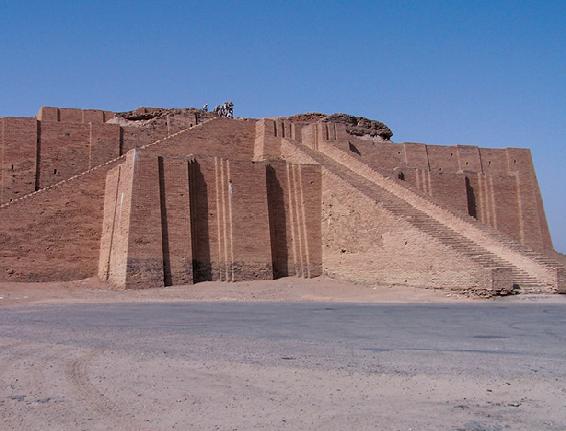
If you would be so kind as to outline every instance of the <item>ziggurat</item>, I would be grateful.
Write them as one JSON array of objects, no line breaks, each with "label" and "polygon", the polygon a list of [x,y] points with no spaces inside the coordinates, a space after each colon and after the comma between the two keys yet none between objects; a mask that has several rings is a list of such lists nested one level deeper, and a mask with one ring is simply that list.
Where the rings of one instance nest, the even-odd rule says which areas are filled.
[{"label": "ziggurat", "polygon": [[391,142],[392,132],[383,123],[345,115],[308,114],[272,119],[229,119],[196,109],[140,108],[130,113],[43,107],[35,118],[0,117],[0,281],[58,281],[97,277],[118,288],[142,288],[195,283],[208,280],[229,281],[278,278],[287,276],[312,277],[323,275],[367,284],[380,283],[441,289],[486,296],[516,292],[566,292],[566,271],[554,251],[529,150],[516,148],[493,149],[470,146],[445,146]]}]

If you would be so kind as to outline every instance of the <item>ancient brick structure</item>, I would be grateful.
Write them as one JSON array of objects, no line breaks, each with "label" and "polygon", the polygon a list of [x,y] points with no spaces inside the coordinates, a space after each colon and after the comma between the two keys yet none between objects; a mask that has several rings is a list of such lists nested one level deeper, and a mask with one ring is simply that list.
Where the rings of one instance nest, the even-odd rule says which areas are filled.
[{"label": "ancient brick structure", "polygon": [[512,292],[562,292],[566,290],[565,270],[556,259],[529,150],[516,148],[490,149],[467,146],[443,146],[391,142],[392,131],[380,122],[344,115],[307,114],[277,119],[226,119],[194,109],[141,108],[128,113],[43,107],[35,118],[0,118],[0,280],[66,280],[98,276],[116,287],[141,288],[194,283],[207,280],[269,279],[286,276],[315,277],[322,274],[367,283],[383,283],[447,289],[485,295]]}]

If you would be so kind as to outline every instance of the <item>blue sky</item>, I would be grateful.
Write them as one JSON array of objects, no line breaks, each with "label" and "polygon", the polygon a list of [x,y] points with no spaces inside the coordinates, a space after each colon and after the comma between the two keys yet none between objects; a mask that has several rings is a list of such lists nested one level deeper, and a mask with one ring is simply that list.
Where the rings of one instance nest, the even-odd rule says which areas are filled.
[{"label": "blue sky", "polygon": [[351,113],[385,121],[393,130],[395,141],[416,141],[437,144],[470,144],[492,147],[531,147],[555,247],[566,253],[566,67],[566,0],[522,1],[240,1],[56,1],[0,1],[0,116],[33,115],[41,105],[127,110],[137,106],[187,106],[214,105],[230,97],[235,102],[237,115],[261,117],[311,111]]}]

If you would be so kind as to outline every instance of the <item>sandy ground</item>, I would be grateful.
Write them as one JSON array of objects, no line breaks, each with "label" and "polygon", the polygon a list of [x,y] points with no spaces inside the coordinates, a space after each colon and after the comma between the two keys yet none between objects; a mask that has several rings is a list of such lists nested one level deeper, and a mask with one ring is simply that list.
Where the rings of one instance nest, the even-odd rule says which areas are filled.
[{"label": "sandy ground", "polygon": [[289,277],[271,281],[251,281],[231,283],[215,282],[204,282],[194,285],[174,286],[165,288],[138,290],[114,290],[96,278],[75,281],[31,283],[15,282],[0,282],[0,307],[17,305],[46,304],[149,302],[293,302],[315,301],[343,303],[447,303],[497,301],[510,302],[529,302],[566,303],[566,295],[520,295],[488,299],[471,297],[442,290],[421,289],[403,286],[380,285],[368,286],[321,277],[314,279],[305,279]]},{"label": "sandy ground", "polygon": [[497,431],[564,431],[566,427],[566,342],[563,329],[566,322],[566,305],[562,304],[485,302],[404,304],[363,304],[304,302],[215,302],[24,305],[0,308],[0,430],[113,430],[136,431],[186,430],[270,430]]},{"label": "sandy ground", "polygon": [[325,279],[307,280],[288,278],[270,282],[211,283],[136,291],[115,291],[94,279],[63,283],[0,283],[0,430],[106,430],[143,431],[180,430],[285,430],[506,431],[566,431],[566,295],[518,296],[492,300],[472,299],[444,292],[391,286],[365,286]]},{"label": "sandy ground", "polygon": [[314,279],[302,279],[289,277],[271,281],[251,281],[233,283],[207,282],[191,285],[141,290],[113,290],[106,284],[95,278],[76,281],[33,283],[9,282],[0,283],[0,306],[48,303],[104,303],[127,302],[147,302],[212,301],[216,302],[231,301],[270,301],[292,302],[301,301],[351,302],[376,303],[418,303],[470,301],[474,300],[461,295],[444,291],[413,288],[401,286],[366,286],[322,277]]}]

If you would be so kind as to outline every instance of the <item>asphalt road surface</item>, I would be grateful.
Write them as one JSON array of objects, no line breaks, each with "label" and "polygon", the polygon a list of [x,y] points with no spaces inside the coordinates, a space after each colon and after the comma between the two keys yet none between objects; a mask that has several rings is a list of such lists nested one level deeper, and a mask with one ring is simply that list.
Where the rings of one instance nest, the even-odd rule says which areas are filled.
[{"label": "asphalt road surface", "polygon": [[5,430],[281,430],[453,430],[466,431],[535,430],[566,430],[566,304],[518,303],[400,305],[301,303],[151,303],[147,304],[121,304],[41,305],[0,309],[0,429]]}]

